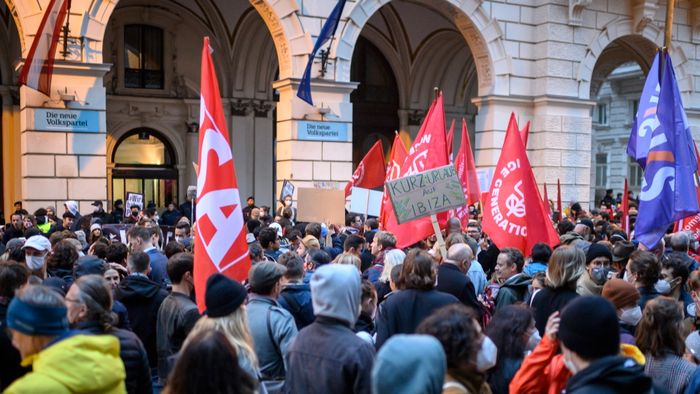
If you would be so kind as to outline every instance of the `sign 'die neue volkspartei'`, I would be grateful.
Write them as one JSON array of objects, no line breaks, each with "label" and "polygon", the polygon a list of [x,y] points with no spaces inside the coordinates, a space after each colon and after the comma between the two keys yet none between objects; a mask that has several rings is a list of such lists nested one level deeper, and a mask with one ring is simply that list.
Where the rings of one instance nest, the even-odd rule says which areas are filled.
[{"label": "sign 'die neue volkspartei'", "polygon": [[465,205],[466,201],[462,186],[454,165],[448,165],[390,181],[386,184],[392,203],[399,224],[453,209]]},{"label": "sign 'die neue volkspartei'", "polygon": [[332,122],[324,122],[298,121],[297,138],[300,140],[329,141],[348,142],[348,123]]},{"label": "sign 'die neue volkspartei'", "polygon": [[81,132],[100,132],[100,112],[91,110],[77,110],[55,109],[38,108],[34,110],[34,130],[41,131]]}]

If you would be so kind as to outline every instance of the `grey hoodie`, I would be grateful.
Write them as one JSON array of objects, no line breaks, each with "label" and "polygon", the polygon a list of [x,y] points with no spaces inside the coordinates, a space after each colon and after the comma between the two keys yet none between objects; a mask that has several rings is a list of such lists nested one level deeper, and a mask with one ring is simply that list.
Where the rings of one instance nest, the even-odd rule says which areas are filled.
[{"label": "grey hoodie", "polygon": [[66,209],[67,208],[68,209],[70,213],[77,216],[78,212],[78,204],[76,201],[72,200],[69,200],[65,202]]},{"label": "grey hoodie", "polygon": [[360,313],[361,295],[361,284],[360,275],[356,267],[352,265],[330,264],[321,266],[317,269],[311,278],[310,283],[314,315],[335,318],[347,323],[351,327],[353,327]]},{"label": "grey hoodie", "polygon": [[446,357],[441,343],[434,337],[427,335],[395,335],[386,342],[377,355],[372,372],[372,392],[386,394],[412,393],[441,394],[446,370]]}]

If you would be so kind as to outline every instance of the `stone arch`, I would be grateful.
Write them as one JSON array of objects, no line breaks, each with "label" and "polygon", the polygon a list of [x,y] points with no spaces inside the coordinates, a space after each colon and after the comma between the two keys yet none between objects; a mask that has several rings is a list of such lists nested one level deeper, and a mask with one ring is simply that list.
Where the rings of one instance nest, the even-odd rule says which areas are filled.
[{"label": "stone arch", "polygon": [[[511,69],[511,62],[503,44],[502,33],[497,21],[491,18],[481,5],[481,1],[475,0],[444,0],[439,2],[424,0],[419,1],[419,3],[436,10],[444,15],[455,24],[472,52],[478,69],[479,95],[486,95],[503,91],[508,92],[507,78],[502,79],[498,82],[507,86],[497,86],[497,77],[510,75]],[[359,0],[350,11],[348,20],[342,29],[340,39],[336,41],[331,49],[331,56],[337,58],[337,80],[343,82],[349,82],[352,53],[357,39],[371,16],[391,0]]]},{"label": "stone arch", "polygon": [[272,82],[274,81],[279,68],[275,44],[261,17],[253,8],[240,18],[235,30],[240,33],[235,35],[236,39],[233,44],[231,52],[233,57],[236,61],[232,62],[232,96],[237,97],[272,100],[273,96]]},{"label": "stone arch", "polygon": [[[595,79],[597,63],[611,43],[619,39],[632,38],[648,48],[651,44],[657,47],[663,46],[664,32],[658,25],[651,23],[647,23],[637,33],[633,26],[633,19],[626,17],[618,17],[607,24],[588,46],[585,57],[580,63],[578,70],[577,77],[579,84],[579,99],[591,99],[591,89]],[[677,76],[681,92],[693,91],[692,80],[687,76],[691,74],[688,69],[692,67],[682,46],[674,45],[669,49]],[[643,68],[646,64],[640,63]],[[649,66],[647,62],[646,66],[647,70]]]},{"label": "stone arch", "polygon": [[[276,49],[279,66],[279,78],[280,80],[300,75],[305,64],[293,61],[293,56],[305,54],[298,50],[305,47],[305,45],[297,45],[301,42],[312,41],[306,35],[303,30],[302,24],[298,15],[299,6],[296,0],[280,0],[276,1],[266,0],[250,0],[250,2],[260,15],[265,23],[272,37]],[[310,53],[310,49],[306,53]]]},{"label": "stone arch", "polygon": [[139,121],[135,121],[122,123],[110,130],[109,138],[107,138],[106,154],[108,166],[114,166],[113,158],[119,143],[125,135],[138,128],[146,128],[151,129],[157,132],[159,137],[167,146],[171,148],[174,155],[173,160],[175,164],[179,163],[185,160],[186,156],[185,147],[185,142],[182,137],[176,132],[162,125],[162,123],[155,121]]}]

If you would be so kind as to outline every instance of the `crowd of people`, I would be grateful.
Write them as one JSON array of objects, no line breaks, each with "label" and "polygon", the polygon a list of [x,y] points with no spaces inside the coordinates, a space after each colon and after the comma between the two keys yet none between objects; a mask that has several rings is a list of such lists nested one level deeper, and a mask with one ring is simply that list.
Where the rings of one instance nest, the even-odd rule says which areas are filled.
[{"label": "crowd of people", "polygon": [[[699,242],[685,232],[670,233],[651,251],[631,239],[615,218],[598,210],[587,212],[576,206],[556,224],[561,241],[553,248],[541,242],[525,253],[513,248],[498,248],[482,230],[476,210],[465,228],[456,217],[446,221],[443,246],[435,236],[400,250],[395,234],[382,230],[378,219],[348,213],[345,223],[299,223],[290,197],[274,212],[256,207],[251,196],[243,210],[252,265],[243,283],[217,273],[208,278],[205,289],[195,288],[192,225],[187,215],[176,215],[174,205],[161,212],[137,209],[125,242],[102,235],[100,205],[89,215],[81,216],[74,201],[66,201],[61,218],[53,209],[39,209],[32,216],[18,208],[3,233],[0,262],[0,389],[8,393],[420,393],[700,393],[700,320],[696,315],[700,301]],[[177,232],[166,244],[159,225],[165,217]],[[193,298],[196,291],[205,293],[206,311],[201,315]]]}]

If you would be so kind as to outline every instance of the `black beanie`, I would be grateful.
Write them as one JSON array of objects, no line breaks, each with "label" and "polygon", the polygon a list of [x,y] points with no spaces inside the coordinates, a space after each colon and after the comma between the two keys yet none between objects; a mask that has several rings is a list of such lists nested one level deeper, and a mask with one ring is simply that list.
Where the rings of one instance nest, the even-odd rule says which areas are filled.
[{"label": "black beanie", "polygon": [[618,319],[614,306],[607,300],[598,296],[582,296],[572,301],[563,309],[558,333],[558,337],[565,346],[586,360],[592,360],[618,354],[620,350],[619,326]]},{"label": "black beanie", "polygon": [[613,257],[610,249],[606,245],[598,243],[595,243],[590,245],[586,254],[586,265],[596,258],[601,257],[607,257],[611,262]]},{"label": "black beanie", "polygon": [[217,273],[209,277],[206,284],[205,303],[207,316],[214,318],[226,316],[232,313],[240,307],[246,298],[247,294],[245,287],[238,282],[231,279],[221,274]]}]

